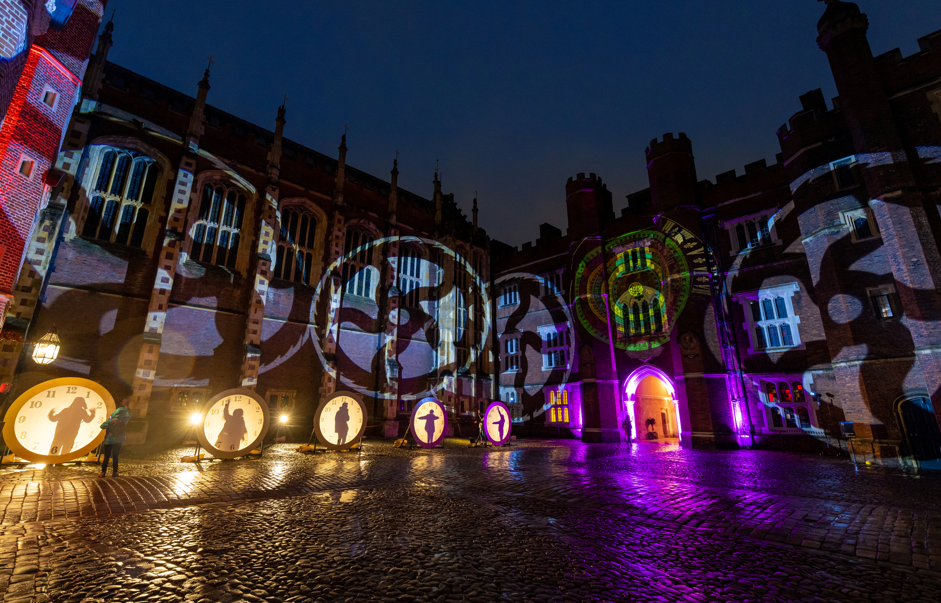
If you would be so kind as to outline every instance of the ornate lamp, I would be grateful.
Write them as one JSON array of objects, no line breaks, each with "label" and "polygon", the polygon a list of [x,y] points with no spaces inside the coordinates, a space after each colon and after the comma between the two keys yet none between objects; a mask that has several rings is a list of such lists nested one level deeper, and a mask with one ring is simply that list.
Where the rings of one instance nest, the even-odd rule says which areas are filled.
[{"label": "ornate lamp", "polygon": [[42,337],[39,341],[34,344],[32,355],[33,360],[38,364],[43,365],[49,364],[56,360],[60,349],[60,340],[57,334],[57,328],[53,326],[52,330]]}]

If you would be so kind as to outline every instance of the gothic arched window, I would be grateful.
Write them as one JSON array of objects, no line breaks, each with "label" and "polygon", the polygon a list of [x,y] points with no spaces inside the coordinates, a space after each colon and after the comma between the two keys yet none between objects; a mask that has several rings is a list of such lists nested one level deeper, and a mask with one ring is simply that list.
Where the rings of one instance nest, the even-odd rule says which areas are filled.
[{"label": "gothic arched window", "polygon": [[142,244],[160,168],[153,159],[139,154],[117,149],[109,149],[102,153],[99,160],[95,186],[89,193],[89,206],[82,230],[82,236],[139,248]]},{"label": "gothic arched window", "polygon": [[422,256],[416,249],[404,248],[399,254],[397,264],[398,277],[397,286],[401,294],[401,302],[404,307],[413,308],[419,308],[421,281],[421,268]]},{"label": "gothic arched window", "polygon": [[373,254],[374,246],[370,244],[375,240],[373,236],[367,232],[352,228],[347,231],[346,236],[342,276],[344,285],[344,291],[348,294],[364,297],[371,297],[374,284],[372,283],[373,261]]},{"label": "gothic arched window", "polygon": [[280,226],[280,235],[277,246],[277,254],[274,272],[275,278],[306,284],[310,282],[317,222],[313,215],[298,208],[289,208],[281,211]]},{"label": "gothic arched window", "polygon": [[195,261],[231,268],[235,268],[240,240],[240,233],[245,209],[246,195],[236,188],[229,188],[220,184],[206,184],[203,188],[197,219],[192,230],[192,244],[189,257]]}]

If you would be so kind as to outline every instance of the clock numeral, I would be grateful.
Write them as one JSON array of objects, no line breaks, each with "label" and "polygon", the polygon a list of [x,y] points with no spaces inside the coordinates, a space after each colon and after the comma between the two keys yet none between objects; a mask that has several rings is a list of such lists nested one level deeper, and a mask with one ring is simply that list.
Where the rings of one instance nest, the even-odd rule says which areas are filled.
[{"label": "clock numeral", "polygon": [[258,435],[258,431],[257,430],[253,432],[253,436],[257,436]]},{"label": "clock numeral", "polygon": [[259,425],[263,423],[263,420],[259,419],[258,422]]},{"label": "clock numeral", "polygon": [[18,423],[22,423],[25,422],[25,416],[20,416],[17,421]]},{"label": "clock numeral", "polygon": [[57,446],[53,446],[50,451],[51,456],[52,455],[54,455],[58,454],[59,447]]},{"label": "clock numeral", "polygon": [[46,393],[46,398],[55,398],[55,390],[48,390]]},{"label": "clock numeral", "polygon": [[37,401],[30,401],[30,404],[29,408],[41,408],[42,404],[41,400]]},{"label": "clock numeral", "polygon": [[213,415],[218,415],[219,413],[219,409],[213,409],[210,414]]},{"label": "clock numeral", "polygon": [[77,393],[77,386],[67,386],[67,390],[66,393],[68,394],[72,394]]},{"label": "clock numeral", "polygon": [[230,445],[230,451],[232,451],[236,450],[236,446],[233,444],[234,445]]},{"label": "clock numeral", "polygon": [[86,394],[86,398],[90,398],[91,397],[91,393],[90,390],[87,390]]},{"label": "clock numeral", "polygon": [[24,439],[27,437],[27,433],[26,431],[22,431],[20,435],[20,439]]}]

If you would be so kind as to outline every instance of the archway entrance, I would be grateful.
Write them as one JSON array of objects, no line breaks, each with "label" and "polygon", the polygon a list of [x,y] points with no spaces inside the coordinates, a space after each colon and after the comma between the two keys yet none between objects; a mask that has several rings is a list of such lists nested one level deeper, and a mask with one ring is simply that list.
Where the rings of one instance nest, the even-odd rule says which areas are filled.
[{"label": "archway entrance", "polygon": [[627,410],[632,428],[632,438],[638,441],[678,441],[681,431],[677,402],[672,381],[664,372],[652,367],[644,367],[634,372],[628,379],[625,390]]},{"label": "archway entrance", "polygon": [[929,397],[905,399],[900,405],[899,410],[902,419],[902,423],[912,455],[922,469],[941,469],[941,432]]}]

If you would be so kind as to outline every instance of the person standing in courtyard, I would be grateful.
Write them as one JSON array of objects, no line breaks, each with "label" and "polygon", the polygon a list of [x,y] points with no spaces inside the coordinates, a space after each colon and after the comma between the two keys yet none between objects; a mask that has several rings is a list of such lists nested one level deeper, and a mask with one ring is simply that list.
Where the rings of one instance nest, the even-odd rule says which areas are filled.
[{"label": "person standing in courtyard", "polygon": [[100,477],[106,476],[109,459],[113,457],[112,476],[118,476],[119,455],[125,438],[126,429],[130,416],[127,399],[124,399],[119,407],[113,412],[108,420],[101,424],[101,429],[105,429],[106,433],[103,445],[103,462]]}]

